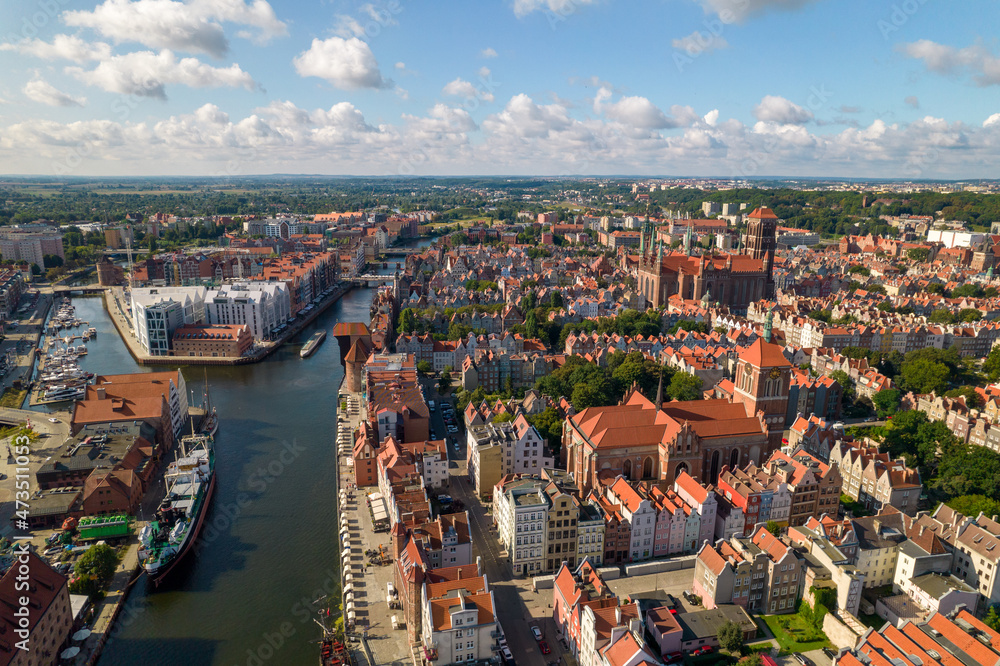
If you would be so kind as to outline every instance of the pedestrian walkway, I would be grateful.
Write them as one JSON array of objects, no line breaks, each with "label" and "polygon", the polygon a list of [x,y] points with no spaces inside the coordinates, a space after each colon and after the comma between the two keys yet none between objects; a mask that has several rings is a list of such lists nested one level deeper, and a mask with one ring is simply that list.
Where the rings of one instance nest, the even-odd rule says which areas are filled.
[{"label": "pedestrian walkway", "polygon": [[[394,614],[402,621],[402,610],[389,607],[388,590],[394,575],[390,533],[375,531],[367,499],[369,493],[378,492],[376,487],[354,488],[353,468],[349,463],[351,447],[339,448],[343,442],[353,442],[353,434],[366,417],[365,405],[362,394],[341,392],[347,402],[346,421],[338,421],[338,453],[339,485],[341,493],[340,514],[340,525],[346,525],[346,532],[341,526],[342,546],[349,546],[350,553],[345,557],[346,550],[342,550],[343,592],[342,596],[345,614],[351,609],[355,615],[355,633],[366,641],[372,663],[379,666],[388,665],[402,666],[413,663],[405,628],[392,629],[391,619]],[[378,551],[380,546],[388,558],[383,565],[368,564],[367,551]],[[361,645],[358,655],[358,663],[367,663],[368,657]]]}]

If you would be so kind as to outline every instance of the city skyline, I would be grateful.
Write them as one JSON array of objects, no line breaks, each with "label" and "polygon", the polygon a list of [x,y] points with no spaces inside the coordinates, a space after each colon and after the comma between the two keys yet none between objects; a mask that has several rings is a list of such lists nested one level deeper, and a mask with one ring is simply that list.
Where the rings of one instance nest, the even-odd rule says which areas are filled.
[{"label": "city skyline", "polygon": [[772,176],[935,179],[995,178],[1000,161],[1000,109],[994,91],[1000,80],[997,46],[980,31],[999,11],[986,3],[834,3],[830,0],[681,0],[627,3],[617,0],[509,0],[471,5],[447,1],[424,7],[398,0],[379,2],[269,3],[264,0],[87,0],[16,0],[0,8],[0,61],[7,72],[0,81],[0,173],[50,176],[323,174],[336,175],[678,175],[741,178]]}]

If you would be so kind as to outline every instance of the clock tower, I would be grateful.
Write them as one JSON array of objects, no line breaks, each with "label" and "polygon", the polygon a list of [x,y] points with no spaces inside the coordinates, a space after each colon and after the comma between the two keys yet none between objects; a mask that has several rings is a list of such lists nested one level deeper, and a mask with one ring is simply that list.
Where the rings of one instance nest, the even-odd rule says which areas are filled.
[{"label": "clock tower", "polygon": [[780,448],[787,412],[789,389],[791,377],[791,364],[784,355],[780,346],[759,338],[741,353],[738,360],[734,381],[733,402],[743,404],[749,417],[761,412],[769,430],[769,446],[771,451]]}]

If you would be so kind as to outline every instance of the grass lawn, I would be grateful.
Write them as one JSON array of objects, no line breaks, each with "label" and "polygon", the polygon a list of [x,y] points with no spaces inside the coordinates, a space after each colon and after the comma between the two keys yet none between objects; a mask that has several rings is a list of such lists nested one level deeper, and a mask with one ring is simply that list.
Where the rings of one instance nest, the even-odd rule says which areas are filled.
[{"label": "grass lawn", "polygon": [[19,410],[28,392],[23,390],[19,391],[12,388],[7,388],[0,397],[0,407],[5,407],[18,409]]},{"label": "grass lawn", "polygon": [[822,631],[807,625],[803,618],[796,614],[772,615],[760,616],[774,635],[781,648],[782,652],[803,652],[833,646]]}]

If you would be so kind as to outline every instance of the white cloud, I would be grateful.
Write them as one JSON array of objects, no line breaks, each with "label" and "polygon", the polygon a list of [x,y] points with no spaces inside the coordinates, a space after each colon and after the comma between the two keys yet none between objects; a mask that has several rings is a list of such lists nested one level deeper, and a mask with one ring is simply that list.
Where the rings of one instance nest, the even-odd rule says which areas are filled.
[{"label": "white cloud", "polygon": [[396,69],[402,71],[406,69],[406,66],[404,62],[401,61],[396,63],[394,65]]},{"label": "white cloud", "polygon": [[904,103],[911,107],[911,108],[918,109],[920,108],[920,103],[918,97],[914,96],[908,96],[904,99]]},{"label": "white cloud", "polygon": [[[864,127],[849,127],[836,132],[810,125],[759,121],[750,126],[712,110],[699,119],[686,106],[662,110],[664,117],[691,122],[670,132],[635,127],[609,117],[576,118],[563,103],[539,103],[520,93],[477,125],[466,110],[439,102],[424,114],[402,115],[397,121],[369,122],[358,108],[345,101],[325,109],[301,109],[291,102],[273,102],[239,118],[212,104],[153,123],[90,121],[64,124],[38,118],[0,127],[0,165],[13,172],[48,172],[81,145],[89,148],[78,171],[89,174],[170,174],[189,166],[198,174],[270,173],[439,174],[463,173],[564,175],[569,174],[656,174],[678,170],[693,175],[742,177],[776,175],[817,176],[851,172],[864,177],[955,178],[971,177],[970,164],[978,171],[1000,169],[1000,112],[975,127],[930,116],[905,124],[891,124],[879,118]],[[642,111],[635,117],[662,124],[660,116],[642,103],[630,102],[620,108]],[[616,94],[599,102],[604,111],[621,99]]]},{"label": "white cloud", "polygon": [[227,22],[256,30],[240,29],[238,36],[263,43],[288,34],[286,25],[276,17],[273,9],[266,0],[251,0],[250,4],[241,0],[106,0],[91,11],[80,10],[63,12],[62,19],[69,26],[90,28],[119,43],[137,42],[156,49],[167,49],[208,54],[218,58],[224,56],[230,49],[222,23]]},{"label": "white cloud", "polygon": [[94,60],[101,60],[111,56],[111,48],[109,44],[102,42],[89,43],[77,36],[60,34],[55,36],[51,43],[38,39],[26,40],[21,42],[0,44],[0,51],[13,51],[47,60],[56,60],[60,59],[69,60],[79,63]]},{"label": "white cloud", "polygon": [[492,73],[490,68],[483,66],[477,72],[480,77],[484,79],[489,79]]},{"label": "white cloud", "polygon": [[781,124],[803,124],[813,119],[813,113],[785,98],[778,96],[767,95],[762,100],[753,110],[753,114],[757,121]]},{"label": "white cloud", "polygon": [[595,4],[600,0],[514,0],[514,11],[516,16],[522,17],[536,11],[544,11],[556,15],[557,17],[564,18],[576,12],[583,6]]},{"label": "white cloud", "polygon": [[899,46],[900,51],[908,57],[921,60],[929,71],[941,74],[956,74],[964,71],[972,74],[975,82],[980,86],[1000,85],[1000,60],[981,45],[975,45],[958,49],[954,47],[941,44],[925,39]]},{"label": "white cloud", "polygon": [[303,77],[318,77],[326,80],[336,88],[347,90],[366,88],[387,88],[392,82],[383,79],[374,55],[367,43],[357,38],[332,37],[325,40],[314,39],[310,48],[295,58],[294,63],[297,73]]},{"label": "white cloud", "polygon": [[614,96],[610,88],[602,86],[595,97],[593,106],[595,114],[601,115],[632,128],[648,130],[668,129],[690,125],[698,119],[692,108],[675,105],[670,109],[674,117],[669,116],[647,98],[639,96],[625,96],[615,102],[606,103]]},{"label": "white cloud", "polygon": [[[444,86],[442,90],[443,95],[458,97],[468,100],[477,98],[487,102],[494,102],[494,95],[487,90],[481,89],[474,84],[459,77]],[[486,71],[488,76],[489,70]]]},{"label": "white cloud", "polygon": [[794,11],[818,0],[698,0],[707,12],[716,14],[723,23],[741,23],[752,17],[772,10],[783,11]]},{"label": "white cloud", "polygon": [[481,51],[479,55],[483,58],[489,59],[498,57],[497,51],[491,47],[487,47]]},{"label": "white cloud", "polygon": [[199,88],[240,87],[251,90],[258,87],[252,77],[235,63],[225,68],[215,68],[191,57],[179,59],[170,51],[159,52],[141,51],[112,57],[103,61],[92,71],[70,66],[66,71],[85,83],[110,92],[166,99],[165,86],[169,84],[178,84]]},{"label": "white cloud", "polygon": [[335,34],[344,38],[355,37],[371,38],[379,35],[384,28],[398,24],[390,10],[381,7],[377,7],[371,3],[366,3],[358,8],[362,16],[358,18],[348,15],[336,15],[337,26],[334,30]]},{"label": "white cloud", "polygon": [[713,50],[721,50],[729,47],[728,41],[721,35],[715,35],[709,32],[705,32],[697,30],[684,37],[672,40],[672,48],[679,49],[684,51],[690,56],[694,56],[709,52]]},{"label": "white cloud", "polygon": [[86,97],[74,97],[59,90],[46,81],[36,78],[26,84],[23,90],[24,94],[30,99],[36,102],[50,106],[57,107],[70,107],[74,106],[83,107],[86,103]]}]

